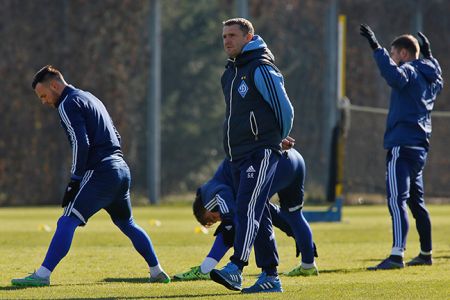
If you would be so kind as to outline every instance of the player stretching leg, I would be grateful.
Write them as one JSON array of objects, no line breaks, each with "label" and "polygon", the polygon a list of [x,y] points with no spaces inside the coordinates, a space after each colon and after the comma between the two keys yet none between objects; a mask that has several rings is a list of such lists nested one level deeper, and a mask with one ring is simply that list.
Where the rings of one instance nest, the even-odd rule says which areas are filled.
[{"label": "player stretching leg", "polygon": [[71,179],[67,187],[62,203],[64,212],[57,222],[57,228],[49,247],[44,261],[38,270],[25,278],[13,279],[11,284],[21,286],[48,286],[50,282],[50,276],[57,265],[69,251],[76,227],[86,225],[89,218],[103,208],[107,211],[115,225],[132,241],[133,245],[146,261],[150,270],[150,282],[170,282],[170,277],[164,272],[159,263],[151,241],[146,232],[135,223],[132,214],[130,195],[130,171],[123,157],[120,145],[120,135],[116,130],[106,109],[102,102],[93,95],[67,84],[59,71],[51,66],[46,66],[34,75],[32,86],[42,103],[57,108],[61,119],[61,123],[67,134],[72,147],[73,155],[71,174]]},{"label": "player stretching leg", "polygon": [[[270,202],[269,207],[274,226],[279,228],[289,236],[295,236],[297,255],[302,252],[302,263],[285,275],[292,276],[305,276],[318,275],[318,271],[314,261],[315,247],[312,241],[312,232],[301,212],[303,205],[305,166],[302,156],[296,150],[292,149],[285,152],[280,159],[269,196],[270,197],[278,193],[282,209]],[[199,188],[193,206],[194,215],[202,225],[209,226],[219,221],[223,220],[216,232],[217,237],[209,253],[200,266],[192,267],[189,271],[173,276],[177,280],[186,280],[209,279],[209,273],[218,263],[233,244],[235,223],[229,224],[228,220],[233,218],[235,207],[235,202],[231,184],[231,178],[229,162],[225,159],[216,172],[213,178]],[[255,254],[258,255],[259,248],[255,247]]]}]

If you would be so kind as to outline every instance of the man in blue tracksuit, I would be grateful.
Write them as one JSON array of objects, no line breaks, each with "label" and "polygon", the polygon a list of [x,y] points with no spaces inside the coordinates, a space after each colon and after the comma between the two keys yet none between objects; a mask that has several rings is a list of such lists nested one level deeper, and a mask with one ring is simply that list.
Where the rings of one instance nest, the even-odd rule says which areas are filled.
[{"label": "man in blue tracksuit", "polygon": [[[403,35],[395,38],[391,45],[391,55],[379,45],[373,32],[368,25],[363,24],[360,28],[362,35],[367,38],[371,47],[374,51],[374,57],[381,74],[392,89],[384,141],[384,148],[388,150],[386,162],[387,174],[386,180],[388,205],[392,220],[393,236],[393,243],[391,255],[376,266],[367,269],[371,270],[404,268],[403,260],[409,226],[406,208],[407,203],[415,219],[420,239],[420,254],[410,261],[406,265],[432,265],[432,257],[431,221],[424,200],[423,171],[426,161],[431,133],[431,114],[435,100],[444,85],[438,61],[432,56],[428,39],[421,32],[417,33],[421,40],[421,45],[413,35]],[[419,50],[424,57],[419,60]]]},{"label": "man in blue tracksuit", "polygon": [[267,256],[267,265],[263,267],[263,272],[254,286],[243,290],[243,292],[281,292],[282,288],[277,272],[278,258],[268,206],[268,195],[280,156],[280,143],[290,132],[293,120],[293,109],[285,90],[282,76],[274,64],[274,58],[261,36],[255,35],[252,24],[247,19],[237,18],[223,22],[223,45],[229,59],[221,80],[226,106],[226,114],[223,130],[223,143],[227,158],[231,163],[231,171],[236,199],[236,233],[234,241],[234,252],[229,263],[222,270],[211,270],[211,279],[233,290],[242,290],[242,270],[247,264],[252,247],[259,230],[265,235],[260,240],[270,252]]},{"label": "man in blue tracksuit", "polygon": [[[269,198],[278,193],[281,208],[273,203],[268,204],[273,224],[289,236],[293,236],[296,241],[297,249],[302,255],[302,263],[287,274],[289,276],[308,276],[319,275],[314,259],[315,248],[312,237],[312,231],[302,213],[304,191],[305,165],[303,158],[294,148],[283,153],[279,161],[269,194]],[[233,244],[235,229],[234,220],[236,205],[232,185],[232,179],[230,161],[225,159],[219,166],[213,178],[199,188],[193,206],[193,211],[196,218],[202,225],[209,226],[218,221],[222,221],[215,234],[216,238],[211,250],[201,265],[193,268],[189,271],[173,276],[178,280],[186,280],[209,279],[209,273],[218,263]],[[264,247],[255,246],[255,254],[258,267],[266,266],[267,253]],[[259,231],[254,244],[258,245]]]},{"label": "man in blue tracksuit", "polygon": [[71,178],[64,195],[62,205],[64,212],[58,221],[56,230],[45,258],[40,268],[30,276],[12,280],[12,285],[27,286],[45,286],[50,284],[50,276],[55,267],[69,251],[76,227],[85,225],[90,217],[103,208],[107,211],[115,225],[126,235],[130,238],[135,248],[145,258],[150,270],[150,282],[169,282],[170,278],[162,269],[157,258],[148,234],[133,221],[130,197],[130,171],[123,157],[120,144],[120,136],[114,126],[110,116],[102,102],[90,93],[76,88],[66,83],[60,71],[49,65],[44,67],[36,73],[33,80],[32,87],[42,103],[57,108],[59,113],[61,123],[69,139],[72,149],[72,157]]}]

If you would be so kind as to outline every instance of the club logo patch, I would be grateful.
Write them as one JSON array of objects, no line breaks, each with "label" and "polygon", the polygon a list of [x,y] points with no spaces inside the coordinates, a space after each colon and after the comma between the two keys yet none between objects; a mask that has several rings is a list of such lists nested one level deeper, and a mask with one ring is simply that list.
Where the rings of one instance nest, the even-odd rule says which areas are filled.
[{"label": "club logo patch", "polygon": [[242,98],[244,98],[248,91],[248,87],[245,82],[246,81],[242,80],[238,88],[238,91]]}]

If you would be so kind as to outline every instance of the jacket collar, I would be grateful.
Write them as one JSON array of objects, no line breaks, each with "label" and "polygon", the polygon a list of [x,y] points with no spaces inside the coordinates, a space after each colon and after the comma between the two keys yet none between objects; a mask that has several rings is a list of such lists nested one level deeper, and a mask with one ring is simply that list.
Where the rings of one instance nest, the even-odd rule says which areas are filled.
[{"label": "jacket collar", "polygon": [[74,91],[75,91],[75,88],[71,85],[67,85],[63,90],[56,104],[56,108],[58,108],[60,104],[66,97],[67,96]]}]

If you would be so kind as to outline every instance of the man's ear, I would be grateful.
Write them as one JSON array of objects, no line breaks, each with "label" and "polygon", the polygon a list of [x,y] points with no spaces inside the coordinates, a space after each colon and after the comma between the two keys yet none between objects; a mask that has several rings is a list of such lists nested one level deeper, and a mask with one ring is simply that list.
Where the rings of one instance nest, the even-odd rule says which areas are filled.
[{"label": "man's ear", "polygon": [[49,82],[49,86],[51,89],[56,91],[58,88],[58,82],[56,80],[52,79]]},{"label": "man's ear", "polygon": [[404,48],[400,50],[400,56],[402,59],[402,61],[406,61],[409,57],[410,53]]},{"label": "man's ear", "polygon": [[246,42],[250,42],[252,39],[254,35],[253,35],[250,33],[249,32],[246,36]]}]

